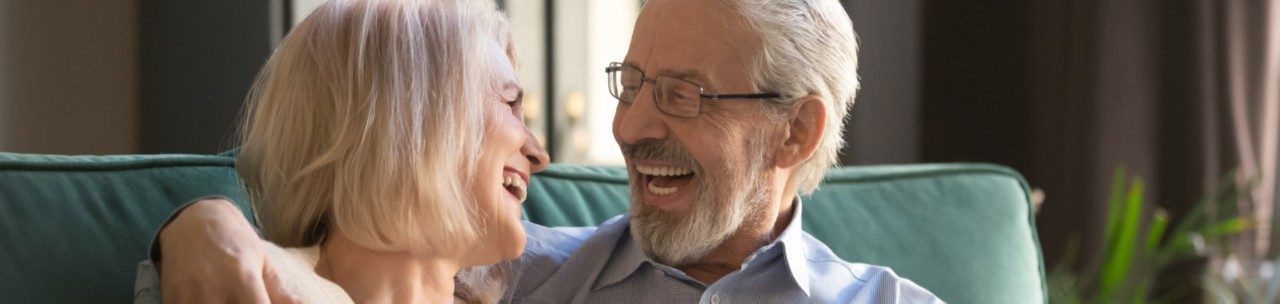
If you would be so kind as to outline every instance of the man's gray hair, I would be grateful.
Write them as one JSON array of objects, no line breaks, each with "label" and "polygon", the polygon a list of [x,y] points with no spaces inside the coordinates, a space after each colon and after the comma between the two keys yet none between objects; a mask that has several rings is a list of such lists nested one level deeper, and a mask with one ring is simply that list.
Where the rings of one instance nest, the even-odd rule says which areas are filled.
[{"label": "man's gray hair", "polygon": [[843,145],[843,127],[859,86],[857,71],[857,43],[851,19],[837,0],[733,0],[740,12],[759,34],[763,45],[752,75],[759,89],[779,92],[783,96],[773,104],[780,114],[789,113],[799,98],[812,94],[822,98],[827,103],[825,132],[813,157],[805,161],[796,169],[797,191],[806,195],[817,189],[827,169],[836,165],[839,152]]}]

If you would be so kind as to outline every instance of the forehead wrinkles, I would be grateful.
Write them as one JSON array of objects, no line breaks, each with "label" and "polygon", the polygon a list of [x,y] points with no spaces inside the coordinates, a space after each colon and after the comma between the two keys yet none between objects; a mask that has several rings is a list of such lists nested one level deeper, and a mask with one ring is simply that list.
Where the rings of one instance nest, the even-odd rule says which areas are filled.
[{"label": "forehead wrinkles", "polygon": [[[664,12],[654,8],[655,5],[651,1],[642,6],[641,10],[634,27],[628,52],[625,56],[624,61],[639,68],[647,66],[652,55],[659,35],[653,33],[658,25],[664,23],[665,17]],[[648,22],[649,19],[657,19],[652,22]]]},{"label": "forehead wrinkles", "polygon": [[657,75],[680,69],[696,70],[708,77],[703,85],[710,90],[749,90],[755,87],[750,72],[757,56],[762,50],[762,43],[755,31],[734,5],[718,0],[681,0],[677,1],[651,1],[641,18],[644,25],[639,27],[635,41],[649,43],[636,47],[635,51],[645,53],[627,59],[648,75]]}]

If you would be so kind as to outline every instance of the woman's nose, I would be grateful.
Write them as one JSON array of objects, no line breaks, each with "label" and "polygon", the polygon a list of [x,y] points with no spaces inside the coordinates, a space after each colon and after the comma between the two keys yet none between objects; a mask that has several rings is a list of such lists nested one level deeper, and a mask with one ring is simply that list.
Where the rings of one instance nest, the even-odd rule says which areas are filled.
[{"label": "woman's nose", "polygon": [[530,166],[531,173],[536,173],[545,170],[549,164],[550,160],[546,152],[533,135],[527,128],[526,130],[526,140],[521,149],[521,153],[525,155],[530,162],[531,168]]}]

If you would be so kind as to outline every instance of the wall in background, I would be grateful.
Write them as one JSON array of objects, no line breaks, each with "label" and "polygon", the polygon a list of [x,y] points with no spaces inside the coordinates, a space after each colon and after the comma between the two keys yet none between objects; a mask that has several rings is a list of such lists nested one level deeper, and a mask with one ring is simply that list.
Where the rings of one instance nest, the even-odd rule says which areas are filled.
[{"label": "wall in background", "polygon": [[145,1],[140,6],[140,49],[141,153],[216,153],[233,146],[235,127],[241,107],[255,76],[267,59],[273,47],[290,23],[283,0],[223,0],[219,1]]},{"label": "wall in background", "polygon": [[137,55],[138,47],[137,0],[98,1],[94,0],[69,0],[65,1],[0,1],[0,124],[0,151],[36,153],[83,154],[133,153],[138,151]]},{"label": "wall in background", "polygon": [[845,8],[853,20],[855,30],[859,37],[859,73],[861,80],[861,87],[846,127],[846,147],[841,157],[841,163],[861,165],[871,164],[910,163],[920,161],[920,117],[922,82],[922,41],[923,7],[922,0],[879,1],[875,0],[844,0]]},{"label": "wall in background", "polygon": [[[0,151],[39,153],[99,154],[118,153],[214,153],[230,145],[237,115],[253,78],[276,41],[290,24],[318,5],[318,0],[266,1],[237,0],[200,3],[139,2],[134,0],[104,2],[77,0],[73,3],[51,3],[35,1],[0,1],[0,79]],[[845,0],[861,40],[861,74],[864,82],[845,134],[850,146],[840,160],[845,164],[907,163],[920,160],[919,119],[921,79],[921,0],[889,1]],[[526,56],[529,71],[535,70],[540,56]],[[526,41],[524,47],[546,48]],[[586,76],[599,76],[592,67]],[[513,23],[524,20],[513,16]]]}]

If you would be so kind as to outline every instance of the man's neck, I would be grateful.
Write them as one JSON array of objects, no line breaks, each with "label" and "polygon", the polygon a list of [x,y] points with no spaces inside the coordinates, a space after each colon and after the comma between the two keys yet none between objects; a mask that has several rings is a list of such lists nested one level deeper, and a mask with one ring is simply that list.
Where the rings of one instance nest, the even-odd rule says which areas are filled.
[{"label": "man's neck", "polygon": [[739,269],[744,261],[762,247],[777,238],[790,224],[795,207],[795,191],[786,191],[772,203],[756,211],[761,215],[757,219],[744,221],[739,230],[700,260],[694,263],[678,267],[682,271],[690,277],[708,285],[712,284],[727,275]]},{"label": "man's neck", "polygon": [[382,252],[369,249],[354,243],[339,233],[334,233],[321,245],[320,258],[315,270],[318,274],[340,286],[357,303],[450,303],[454,301],[454,277],[460,268],[456,262],[449,259],[416,257],[406,252]]}]

